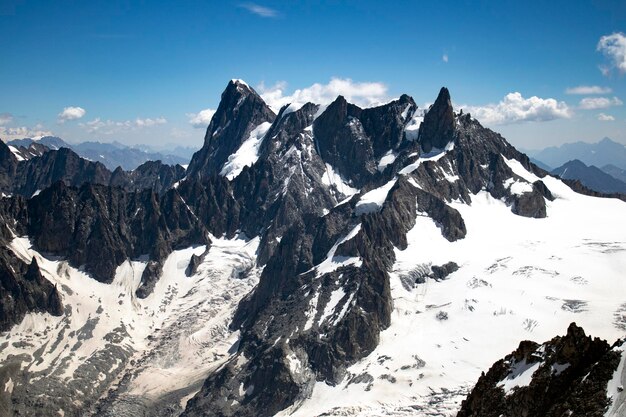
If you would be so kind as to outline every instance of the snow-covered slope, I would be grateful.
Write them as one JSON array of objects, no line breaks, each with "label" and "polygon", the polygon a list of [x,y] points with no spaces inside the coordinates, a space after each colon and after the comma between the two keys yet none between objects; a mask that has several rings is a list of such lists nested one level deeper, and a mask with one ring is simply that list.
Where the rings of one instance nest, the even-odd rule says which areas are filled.
[{"label": "snow-covered slope", "polygon": [[[36,258],[45,277],[55,283],[61,292],[66,311],[63,317],[55,317],[45,314],[28,314],[21,323],[5,335],[0,355],[0,365],[14,364],[8,375],[3,375],[4,383],[13,396],[32,397],[29,402],[50,414],[77,415],[80,410],[113,416],[131,412],[153,412],[163,402],[182,411],[187,399],[198,390],[207,374],[222,363],[236,347],[238,335],[228,329],[233,311],[240,299],[255,286],[259,278],[254,262],[258,239],[248,241],[241,239],[228,240],[213,238],[213,243],[194,274],[190,276],[188,268],[192,256],[202,256],[207,247],[199,246],[175,251],[166,259],[162,278],[156,285],[153,293],[144,300],[134,295],[146,263],[139,260],[125,263],[119,267],[112,285],[100,283],[58,259],[46,257],[33,250],[27,238],[17,238],[10,244],[15,253],[25,260]],[[46,384],[33,384],[42,380]]]},{"label": "snow-covered slope", "polygon": [[[601,199],[578,194],[556,179],[545,177],[544,182],[558,198],[548,204],[548,218],[532,219],[513,215],[505,204],[483,192],[473,197],[471,206],[460,202],[451,204],[463,215],[467,228],[467,238],[453,242],[447,241],[431,218],[418,216],[414,227],[408,234],[409,246],[404,250],[396,250],[396,260],[390,277],[394,305],[391,326],[382,332],[380,344],[368,357],[349,367],[342,382],[334,387],[318,381],[310,398],[279,414],[283,416],[407,416],[411,415],[454,416],[461,402],[478,378],[492,363],[510,352],[524,339],[540,342],[561,333],[573,320],[596,336],[612,341],[626,334],[626,281],[623,276],[626,265],[626,225],[621,219],[626,208],[624,203],[615,199]],[[461,268],[440,282],[428,277],[425,283],[406,288],[402,278],[425,264],[441,264],[455,261]],[[518,166],[516,172],[524,176],[533,175]]]}]

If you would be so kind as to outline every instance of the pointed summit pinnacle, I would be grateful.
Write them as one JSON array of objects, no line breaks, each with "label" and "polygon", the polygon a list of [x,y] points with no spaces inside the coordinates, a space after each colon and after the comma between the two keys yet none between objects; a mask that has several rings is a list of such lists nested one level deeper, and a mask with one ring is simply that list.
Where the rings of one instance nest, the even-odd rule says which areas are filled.
[{"label": "pointed summit pinnacle", "polygon": [[276,116],[256,91],[243,81],[238,79],[231,79],[221,96],[221,101],[207,129],[203,147],[193,156],[187,171],[188,178],[200,179],[207,178],[219,172],[229,156],[233,154],[249,136],[251,131],[264,122],[273,122]]},{"label": "pointed summit pinnacle", "polygon": [[435,102],[426,114],[423,122],[420,128],[419,139],[423,152],[429,152],[434,148],[443,149],[448,143],[454,139],[454,125],[455,127],[453,108],[451,102],[450,93],[446,87],[442,87]]}]

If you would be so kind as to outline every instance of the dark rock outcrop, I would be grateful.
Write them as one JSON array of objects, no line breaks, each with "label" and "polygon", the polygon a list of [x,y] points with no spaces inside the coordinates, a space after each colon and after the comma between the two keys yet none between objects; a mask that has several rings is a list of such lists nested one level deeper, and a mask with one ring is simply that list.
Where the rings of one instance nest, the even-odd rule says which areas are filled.
[{"label": "dark rock outcrop", "polygon": [[[34,157],[41,156],[47,152],[51,149],[39,142],[33,142],[27,145],[15,145],[15,152],[16,157],[20,160],[26,160],[30,159]],[[9,142],[8,145],[12,146]]]},{"label": "dark rock outcrop", "polygon": [[61,180],[29,200],[17,198],[0,200],[0,211],[5,219],[15,219],[15,234],[28,235],[38,250],[63,256],[75,267],[82,267],[100,282],[111,282],[118,266],[128,259],[135,259],[147,253],[154,264],[146,270],[138,294],[147,296],[161,269],[163,260],[174,249],[195,244],[208,244],[208,233],[203,225],[192,212],[175,189],[161,197],[149,190],[133,193],[126,192],[122,189],[93,184],[85,184],[81,188],[68,187]]},{"label": "dark rock outcrop", "polygon": [[160,161],[148,161],[138,167],[132,171],[124,171],[119,167],[112,173],[109,184],[116,187],[120,187],[130,191],[149,189],[159,194],[163,194],[184,178],[186,174],[185,169],[180,165],[168,165],[164,164]]},{"label": "dark rock outcrop", "polygon": [[29,196],[50,186],[57,181],[61,181],[70,186],[79,186],[85,183],[98,184],[108,184],[112,174],[102,164],[85,160],[69,149],[63,147],[57,151],[46,152],[42,156],[29,159],[18,165],[12,189],[19,195]]},{"label": "dark rock outcrop", "polygon": [[0,191],[10,195],[13,186],[13,182],[17,168],[18,163],[17,159],[8,146],[0,139]]},{"label": "dark rock outcrop", "polygon": [[[489,371],[481,376],[473,390],[463,402],[457,417],[496,417],[501,416],[520,417],[543,416],[548,417],[565,416],[603,416],[609,403],[606,391],[608,382],[612,377],[620,361],[620,353],[612,348],[606,341],[586,336],[583,329],[571,323],[565,336],[559,336],[541,345],[528,341],[521,342],[517,350],[494,364]],[[517,386],[511,381],[525,372],[533,373],[528,377],[529,382]]]},{"label": "dark rock outcrop", "polygon": [[59,293],[54,285],[42,276],[39,266],[34,257],[28,265],[18,257],[14,252],[2,246],[0,250],[0,332],[9,330],[12,325],[20,323],[26,314],[32,312],[46,312],[56,316],[62,315],[63,311],[62,301]]},{"label": "dark rock outcrop", "polygon": [[20,162],[4,143],[0,144],[0,191],[8,195],[16,194],[28,197],[50,186],[57,181],[63,181],[66,185],[78,187],[86,183],[108,185],[123,188],[128,191],[137,191],[145,189],[150,189],[160,194],[164,193],[178,182],[184,178],[186,174],[185,169],[179,165],[172,166],[164,164],[160,161],[149,161],[132,171],[125,171],[118,167],[112,174],[102,163],[90,161],[81,157],[69,148],[60,148],[56,150],[47,149],[39,153],[41,144],[34,142],[23,152],[30,152],[27,159],[24,155]]},{"label": "dark rock outcrop", "polygon": [[434,264],[431,268],[432,272],[432,277],[436,280],[441,280],[445,279],[452,273],[457,271],[460,267],[454,262],[448,262],[444,264],[439,266]]},{"label": "dark rock outcrop", "polygon": [[316,147],[322,159],[336,169],[341,176],[350,181],[357,187],[361,187],[374,179],[378,174],[377,165],[378,161],[386,152],[406,148],[406,140],[405,128],[418,107],[410,96],[402,95],[399,99],[381,106],[363,109],[347,102],[343,96],[339,96],[315,121],[313,125]]}]

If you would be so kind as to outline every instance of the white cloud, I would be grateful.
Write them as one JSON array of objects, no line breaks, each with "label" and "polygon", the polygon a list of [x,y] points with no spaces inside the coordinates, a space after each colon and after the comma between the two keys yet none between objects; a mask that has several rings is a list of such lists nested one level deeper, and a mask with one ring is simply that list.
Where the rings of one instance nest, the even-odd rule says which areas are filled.
[{"label": "white cloud", "polygon": [[571,95],[585,95],[604,94],[608,94],[612,92],[611,88],[598,86],[586,86],[582,85],[575,87],[567,88],[565,92]]},{"label": "white cloud", "polygon": [[153,127],[151,126],[166,124],[167,120],[163,117],[158,117],[160,118],[153,119],[149,118],[143,119],[137,118],[134,122],[135,126],[140,127],[138,128],[147,127]]},{"label": "white cloud", "polygon": [[58,114],[58,120],[61,124],[69,120],[74,120],[82,118],[86,114],[86,110],[80,107],[65,107],[62,112]]},{"label": "white cloud", "polygon": [[445,63],[448,63],[449,59],[448,55],[446,54],[445,53],[442,57],[442,61]]},{"label": "white cloud", "polygon": [[253,3],[244,3],[239,6],[243,8],[256,15],[267,18],[273,18],[278,16],[278,12],[276,10],[263,6]]},{"label": "white cloud", "polygon": [[15,139],[29,138],[45,136],[50,136],[54,134],[50,131],[45,129],[41,124],[37,124],[36,126],[30,127],[23,126],[19,127],[8,127],[0,126],[0,136],[3,140],[8,141]]},{"label": "white cloud", "polygon": [[616,69],[621,73],[626,73],[626,36],[622,33],[617,32],[610,35],[601,36],[597,46],[597,50],[603,53],[608,58],[610,62],[608,66],[601,66],[600,69],[604,75],[609,75],[612,69]]},{"label": "white cloud", "polygon": [[10,123],[13,119],[13,118],[12,114],[8,113],[0,113],[0,126],[6,125],[6,124]]},{"label": "white cloud", "polygon": [[85,123],[80,123],[79,126],[83,127],[90,133],[115,134],[124,131],[134,130],[159,125],[166,124],[167,120],[162,117],[153,119],[149,118],[143,119],[138,118],[133,121],[129,120],[124,121],[102,120],[99,117]]},{"label": "white cloud", "polygon": [[187,116],[189,119],[189,123],[195,128],[200,128],[204,129],[208,126],[216,110],[212,109],[204,109],[197,113],[188,113]]},{"label": "white cloud", "polygon": [[293,103],[298,103],[303,104],[310,102],[323,105],[331,103],[340,95],[344,96],[348,102],[364,107],[368,107],[388,101],[387,88],[385,84],[377,82],[355,82],[349,79],[332,78],[328,84],[322,84],[316,83],[307,88],[295,90],[292,94],[286,96],[285,91],[287,84],[284,82],[279,82],[267,89],[263,83],[256,88],[260,95],[270,107],[276,111],[286,104]]},{"label": "white cloud", "polygon": [[460,108],[467,112],[471,112],[472,116],[484,123],[488,125],[498,125],[518,123],[532,121],[547,121],[571,117],[572,113],[566,103],[558,101],[552,98],[546,99],[534,96],[525,99],[519,92],[508,93],[498,104],[489,104],[485,106],[460,106]]},{"label": "white cloud", "polygon": [[581,100],[579,104],[579,108],[587,110],[596,109],[603,109],[615,106],[619,106],[623,104],[623,103],[619,98],[615,97],[611,98],[603,97],[586,97]]},{"label": "white cloud", "polygon": [[602,113],[600,113],[597,118],[598,118],[599,121],[614,121],[615,119],[613,116]]}]

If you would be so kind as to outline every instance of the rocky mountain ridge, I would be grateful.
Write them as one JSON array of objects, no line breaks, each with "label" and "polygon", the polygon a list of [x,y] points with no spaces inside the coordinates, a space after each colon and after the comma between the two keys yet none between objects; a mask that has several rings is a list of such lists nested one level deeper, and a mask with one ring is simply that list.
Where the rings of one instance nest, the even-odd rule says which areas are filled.
[{"label": "rocky mountain ridge", "polygon": [[[504,206],[507,215],[534,222],[546,219],[564,192],[562,186],[494,132],[481,126],[470,114],[454,113],[448,89],[442,88],[434,104],[424,112],[408,95],[374,108],[362,109],[339,97],[326,107],[311,103],[298,106],[285,105],[276,115],[250,86],[235,79],[228,84],[219,107],[208,128],[203,148],[194,155],[183,179],[180,172],[163,175],[158,164],[145,164],[146,178],[157,176],[163,181],[140,192],[124,185],[128,174],[107,171],[95,163],[64,171],[61,177],[70,183],[56,182],[30,199],[18,196],[0,199],[0,212],[8,240],[15,236],[31,239],[31,251],[61,258],[72,268],[89,273],[95,280],[112,285],[127,281],[133,307],[148,304],[153,294],[162,294],[162,280],[172,285],[167,262],[185,248],[206,248],[176,263],[190,281],[200,278],[205,260],[211,258],[212,242],[238,238],[259,242],[252,262],[232,272],[232,280],[259,279],[253,290],[240,295],[220,333],[238,334],[236,345],[224,352],[218,367],[206,369],[202,383],[192,392],[169,393],[172,412],[186,416],[212,415],[271,416],[307,402],[319,383],[334,387],[344,382],[350,368],[371,355],[381,343],[381,334],[393,324],[395,268],[400,254],[412,245],[410,233],[424,218],[436,226],[436,238],[453,245],[484,231],[469,228],[465,210],[485,199]],[[81,407],[64,400],[38,400],[41,407],[63,406],[64,415],[78,415],[84,406],[101,416],[132,404],[150,415],[162,415],[161,398],[153,404],[140,401],[132,382],[139,377],[130,365],[105,378],[123,381],[81,396]],[[61,151],[17,163],[11,151],[0,147],[0,183],[10,187],[17,172],[53,172],[57,163],[40,163],[30,171],[26,168],[45,157],[73,159],[72,151]],[[448,258],[426,268],[430,272],[403,275],[402,282],[411,291],[431,279],[443,280],[454,271],[455,259]],[[123,276],[126,263],[144,265],[136,277]],[[88,172],[88,178],[74,178],[68,172]],[[144,178],[139,174],[132,182],[143,188]],[[74,297],[62,287],[61,299]],[[20,309],[15,309],[13,323],[19,322]],[[162,311],[175,294],[169,292]],[[126,364],[126,353],[118,358]]]},{"label": "rocky mountain ridge", "polygon": [[107,185],[123,188],[128,191],[135,191],[145,189],[151,189],[158,193],[163,193],[185,177],[185,169],[179,165],[173,166],[164,164],[160,161],[148,161],[131,171],[124,171],[119,167],[112,172],[99,162],[93,162],[83,158],[68,148],[60,148],[56,150],[47,150],[37,153],[37,147],[32,145],[22,152],[30,152],[29,157],[20,159],[10,149],[4,142],[0,141],[0,151],[3,156],[3,163],[6,168],[0,173],[0,191],[5,195],[15,194],[30,197],[58,181],[63,181],[66,185],[79,187],[86,183]]},{"label": "rocky mountain ridge", "polygon": [[41,155],[45,151],[66,148],[70,149],[83,158],[90,161],[99,162],[106,166],[109,170],[114,170],[120,167],[124,170],[131,171],[149,161],[161,161],[167,165],[188,164],[189,158],[182,156],[153,150],[144,146],[136,147],[127,146],[119,142],[105,143],[90,141],[71,144],[58,137],[50,136],[45,136],[40,138],[27,138],[8,141],[7,145],[13,147],[18,158],[29,159],[33,156]]}]

